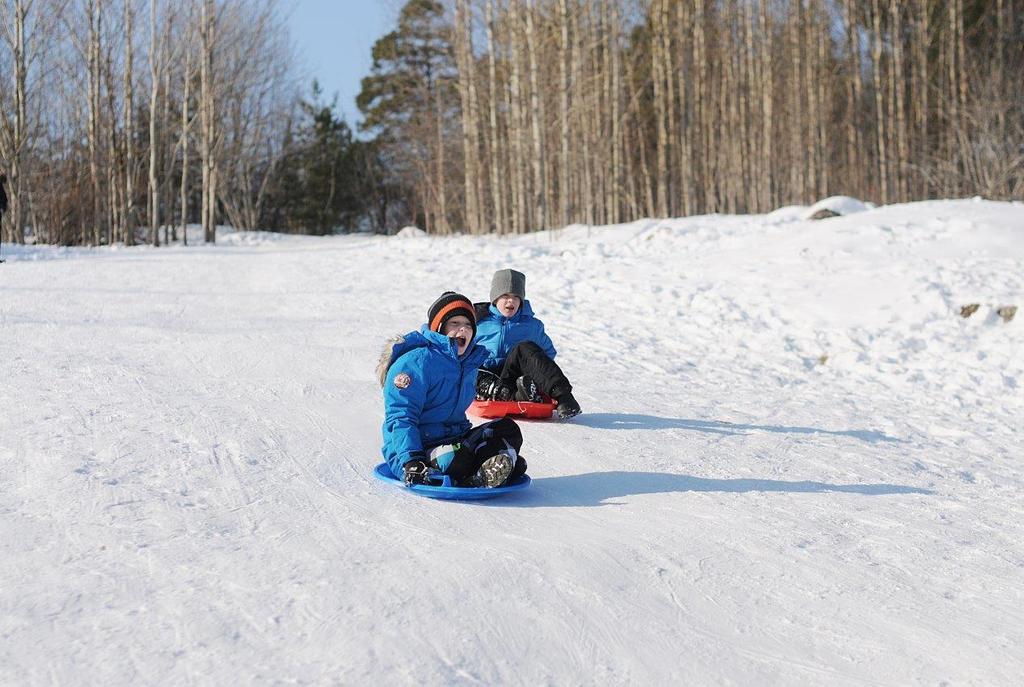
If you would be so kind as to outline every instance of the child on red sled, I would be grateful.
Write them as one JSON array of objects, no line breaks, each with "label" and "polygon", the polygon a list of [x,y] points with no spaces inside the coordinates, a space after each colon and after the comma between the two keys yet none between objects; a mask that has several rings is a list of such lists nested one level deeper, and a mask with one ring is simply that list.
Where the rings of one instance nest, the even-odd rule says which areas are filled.
[{"label": "child on red sled", "polygon": [[525,274],[511,269],[502,269],[493,274],[490,293],[490,303],[475,303],[477,322],[476,343],[489,352],[477,376],[477,398],[481,400],[501,400],[542,401],[541,393],[557,402],[556,412],[560,418],[570,418],[582,412],[572,393],[572,385],[555,361],[556,351],[551,340],[545,332],[543,321],[535,317],[530,302],[526,299]]}]

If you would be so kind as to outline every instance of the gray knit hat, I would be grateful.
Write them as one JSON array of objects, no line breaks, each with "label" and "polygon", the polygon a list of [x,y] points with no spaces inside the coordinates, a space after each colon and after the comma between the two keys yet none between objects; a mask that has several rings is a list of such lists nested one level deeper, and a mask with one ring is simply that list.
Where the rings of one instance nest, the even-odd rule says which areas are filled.
[{"label": "gray knit hat", "polygon": [[512,269],[504,269],[496,271],[492,279],[490,291],[490,303],[495,303],[498,298],[505,294],[512,294],[517,296],[524,301],[526,297],[526,278],[524,274]]}]

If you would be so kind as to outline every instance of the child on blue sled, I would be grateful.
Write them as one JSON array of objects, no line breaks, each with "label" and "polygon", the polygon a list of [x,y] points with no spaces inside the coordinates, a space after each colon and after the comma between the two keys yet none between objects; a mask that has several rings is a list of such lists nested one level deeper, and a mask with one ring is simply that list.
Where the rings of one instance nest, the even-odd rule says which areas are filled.
[{"label": "child on blue sled", "polygon": [[473,428],[464,413],[474,399],[477,370],[489,353],[475,342],[477,329],[474,306],[464,295],[448,291],[429,306],[427,324],[387,344],[378,366],[378,376],[382,386],[385,410],[382,453],[392,473],[410,486],[428,483],[432,472],[448,474],[458,486],[494,488],[525,475],[527,464],[519,454],[523,439],[519,427],[510,418],[502,418]]},{"label": "child on blue sled", "polygon": [[488,354],[482,365],[477,378],[477,398],[481,400],[499,400],[542,401],[542,393],[557,402],[556,412],[560,418],[570,418],[582,412],[572,393],[572,385],[555,361],[556,351],[551,340],[545,332],[543,322],[535,317],[530,302],[526,299],[525,274],[511,269],[501,269],[493,275],[490,293],[490,303],[475,303],[477,322],[477,344],[487,349]]}]

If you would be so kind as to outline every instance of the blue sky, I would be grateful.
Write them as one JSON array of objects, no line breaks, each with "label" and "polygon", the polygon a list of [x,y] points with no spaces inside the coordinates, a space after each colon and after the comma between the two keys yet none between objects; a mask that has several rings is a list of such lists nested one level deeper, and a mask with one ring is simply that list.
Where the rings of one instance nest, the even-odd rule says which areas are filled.
[{"label": "blue sky", "polygon": [[360,117],[354,101],[359,91],[361,78],[367,75],[372,64],[371,51],[374,42],[394,27],[400,3],[393,0],[286,0],[281,5],[284,15],[288,18],[291,31],[303,69],[310,82],[316,77],[328,98],[336,92],[338,96],[338,110],[354,130]]}]

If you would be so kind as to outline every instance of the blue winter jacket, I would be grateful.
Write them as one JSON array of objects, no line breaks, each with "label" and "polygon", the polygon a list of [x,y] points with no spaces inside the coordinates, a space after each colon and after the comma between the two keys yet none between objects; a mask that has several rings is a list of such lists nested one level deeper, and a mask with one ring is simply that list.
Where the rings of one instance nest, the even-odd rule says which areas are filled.
[{"label": "blue winter jacket", "polygon": [[[405,463],[414,458],[413,454],[426,451],[438,445],[452,443],[472,427],[464,413],[475,398],[476,371],[488,353],[474,342],[460,358],[454,339],[430,330],[425,324],[419,332],[411,332],[392,346],[389,367],[383,381],[383,392],[385,411],[382,428],[383,440],[382,453],[393,474],[400,477]],[[449,466],[441,465],[442,471]]]},{"label": "blue winter jacket", "polygon": [[496,371],[500,370],[510,352],[516,345],[525,341],[535,342],[553,360],[557,354],[551,340],[545,332],[543,322],[539,319],[535,318],[529,301],[524,300],[519,310],[510,318],[504,317],[493,303],[489,306],[485,316],[478,308],[478,316],[476,344],[487,349],[488,355],[483,364],[483,368]]}]

